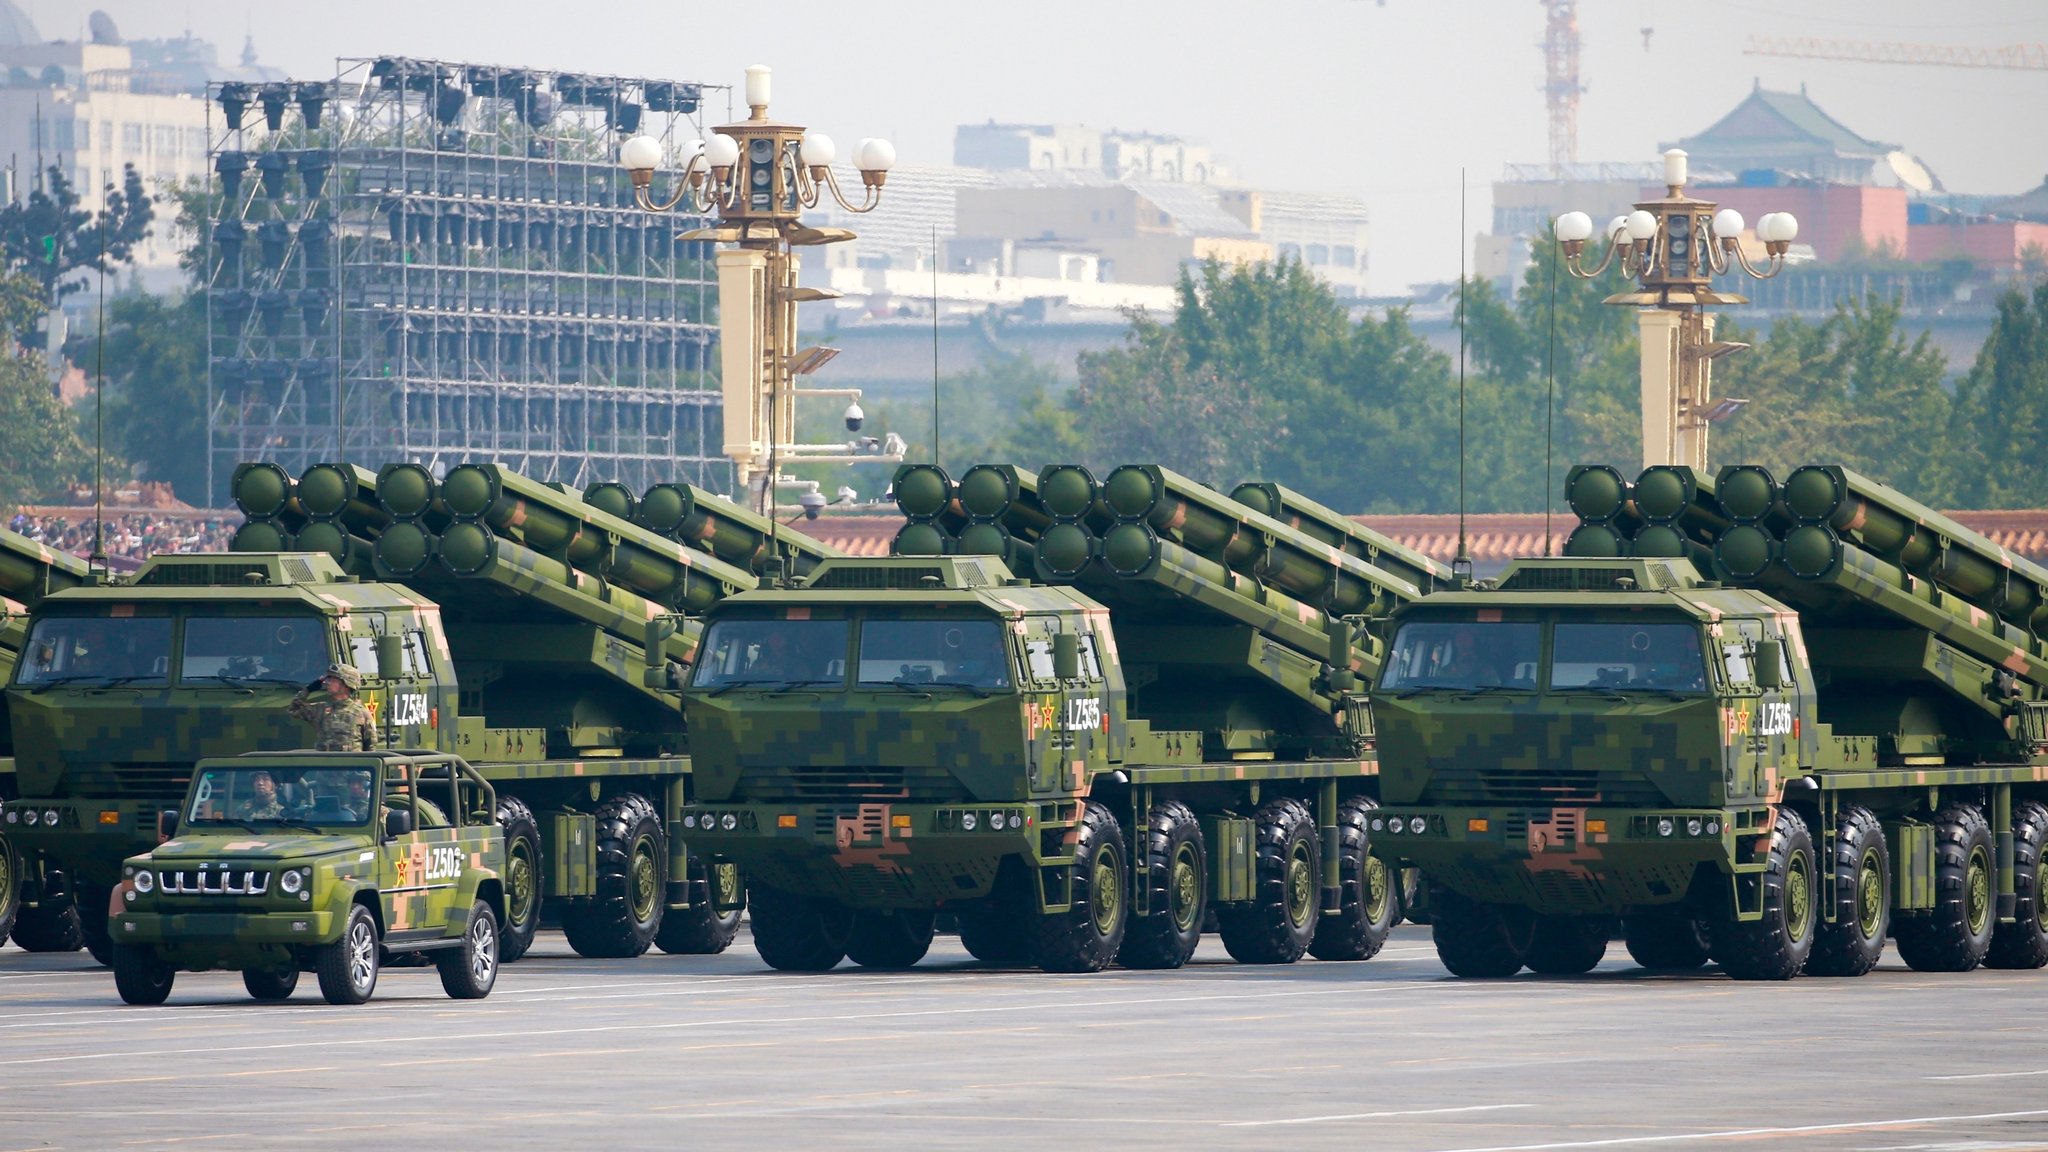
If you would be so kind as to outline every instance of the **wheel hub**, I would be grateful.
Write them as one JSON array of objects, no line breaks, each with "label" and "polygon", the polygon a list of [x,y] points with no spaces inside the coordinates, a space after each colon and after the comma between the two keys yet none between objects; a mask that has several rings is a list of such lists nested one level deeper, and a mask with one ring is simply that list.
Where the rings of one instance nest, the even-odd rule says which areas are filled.
[{"label": "wheel hub", "polygon": [[1114,932],[1120,910],[1121,886],[1118,864],[1114,853],[1105,846],[1096,853],[1092,870],[1090,890],[1093,913],[1092,921],[1098,935],[1107,936]]},{"label": "wheel hub", "polygon": [[630,875],[630,894],[632,914],[635,920],[644,922],[652,918],[658,894],[658,870],[651,841],[643,839],[635,842]]},{"label": "wheel hub", "polygon": [[1865,851],[1861,862],[1857,886],[1857,920],[1859,932],[1864,939],[1872,939],[1880,934],[1886,901],[1882,873],[1875,848]]},{"label": "wheel hub", "polygon": [[1810,859],[1803,851],[1794,855],[1788,863],[1786,875],[1786,923],[1788,935],[1794,940],[1804,940],[1810,930],[1813,912]]},{"label": "wheel hub", "polygon": [[1968,929],[1973,935],[1980,934],[1987,928],[1991,904],[1989,860],[1984,849],[1979,846],[1972,850],[1968,863],[1965,887],[1965,910]]},{"label": "wheel hub", "polygon": [[1309,924],[1314,909],[1315,881],[1306,843],[1296,843],[1289,856],[1286,884],[1287,911],[1290,922],[1298,929]]},{"label": "wheel hub", "polygon": [[1180,933],[1196,928],[1201,900],[1201,876],[1192,844],[1183,843],[1174,856],[1169,887],[1170,912],[1175,929]]}]

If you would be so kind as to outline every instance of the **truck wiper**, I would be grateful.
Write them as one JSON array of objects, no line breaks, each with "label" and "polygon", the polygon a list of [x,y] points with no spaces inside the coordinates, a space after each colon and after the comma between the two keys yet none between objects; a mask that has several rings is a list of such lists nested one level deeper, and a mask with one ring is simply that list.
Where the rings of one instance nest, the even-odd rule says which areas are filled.
[{"label": "truck wiper", "polygon": [[97,675],[78,675],[57,677],[40,681],[32,691],[39,693],[50,687],[69,684],[85,684],[95,687],[116,687],[142,680],[155,678],[153,674],[135,674],[115,677],[105,677]]},{"label": "truck wiper", "polygon": [[740,680],[730,681],[715,688],[706,693],[707,697],[716,696],[728,691],[739,688],[747,688],[770,693],[786,692],[801,687],[827,685],[838,683],[836,679],[794,679],[790,680]]},{"label": "truck wiper", "polygon": [[323,831],[318,825],[302,819],[280,817],[270,822],[315,833],[319,833]]},{"label": "truck wiper", "polygon": [[994,689],[963,680],[935,680],[924,683],[938,686],[964,689],[983,699],[990,697],[995,693]]},{"label": "truck wiper", "polygon": [[256,676],[223,673],[219,674],[181,677],[184,682],[215,681],[240,684],[247,683],[296,684],[300,681],[293,679],[281,679],[265,676]]}]

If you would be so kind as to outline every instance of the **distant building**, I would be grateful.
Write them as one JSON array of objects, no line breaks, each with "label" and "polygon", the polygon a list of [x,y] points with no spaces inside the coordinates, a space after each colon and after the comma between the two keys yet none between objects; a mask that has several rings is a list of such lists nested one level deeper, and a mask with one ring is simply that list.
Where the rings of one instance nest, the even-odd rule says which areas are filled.
[{"label": "distant building", "polygon": [[1185,266],[1214,258],[1230,263],[1272,259],[1275,250],[1246,222],[1224,210],[1206,189],[1184,184],[1138,180],[1118,181],[1094,174],[1070,173],[1062,182],[964,189],[957,193],[956,233],[947,250],[960,252],[965,269],[998,276],[1056,272],[1055,278],[1152,285],[1172,284]]},{"label": "distant building", "polygon": [[1923,163],[1897,146],[1868,140],[1834,119],[1809,98],[1803,85],[1798,93],[1767,91],[1758,84],[1744,101],[1709,128],[1693,136],[1660,145],[1685,149],[1694,164],[1734,174],[1737,183],[1766,185],[1791,182],[1906,189],[1921,192],[1940,192],[1941,183]]},{"label": "distant building", "polygon": [[1095,171],[1112,178],[1205,184],[1225,181],[1229,173],[1208,145],[1174,135],[1096,129],[1081,125],[1035,124],[1001,124],[993,122],[956,127],[954,165],[996,171]]}]

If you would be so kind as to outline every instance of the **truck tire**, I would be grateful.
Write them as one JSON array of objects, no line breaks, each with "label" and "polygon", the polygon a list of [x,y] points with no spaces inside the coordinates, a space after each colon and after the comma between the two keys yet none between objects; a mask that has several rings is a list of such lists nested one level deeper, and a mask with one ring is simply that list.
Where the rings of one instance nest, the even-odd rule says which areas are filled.
[{"label": "truck tire", "polygon": [[295,966],[281,969],[247,969],[242,972],[244,985],[251,997],[259,1001],[273,1002],[286,1000],[293,994],[301,974]]},{"label": "truck tire", "polygon": [[1298,800],[1283,796],[1267,802],[1255,813],[1256,858],[1252,901],[1218,907],[1219,934],[1231,958],[1241,963],[1290,964],[1304,955],[1315,934],[1320,908],[1320,836],[1308,807]]},{"label": "truck tire", "polygon": [[1423,926],[1430,925],[1430,917],[1427,906],[1428,882],[1419,869],[1413,866],[1400,868],[1397,874],[1399,878],[1400,906],[1396,924],[1403,921]]},{"label": "truck tire", "polygon": [[2029,801],[2013,805],[2015,921],[1997,924],[1984,965],[1996,969],[2037,969],[2048,965],[2048,853],[2044,853],[2044,841],[2048,841],[2048,807]]},{"label": "truck tire", "polygon": [[1611,918],[1600,916],[1537,916],[1524,962],[1531,971],[1546,975],[1579,975],[1590,971],[1604,959],[1615,925]]},{"label": "truck tire", "polygon": [[1027,927],[1038,914],[1035,895],[1031,891],[1023,860],[1012,855],[1001,860],[989,896],[953,909],[962,946],[975,959],[987,964],[1012,967],[1026,965],[1031,961]]},{"label": "truck tire", "polygon": [[906,969],[916,965],[927,953],[934,937],[934,914],[928,910],[861,910],[855,912],[845,948],[846,957],[862,967],[881,969]]},{"label": "truck tire", "polygon": [[1374,800],[1358,795],[1341,802],[1338,813],[1339,861],[1342,901],[1337,916],[1320,916],[1307,953],[1322,961],[1358,961],[1372,958],[1381,950],[1398,917],[1399,899],[1396,874],[1385,861],[1369,853],[1368,813],[1378,807]]},{"label": "truck tire", "polygon": [[1860,977],[1875,967],[1883,953],[1888,932],[1891,886],[1887,843],[1881,823],[1869,809],[1852,805],[1838,813],[1832,865],[1836,892],[1834,923],[1818,923],[1814,946],[1804,970],[1812,976]]},{"label": "truck tire", "polygon": [[853,914],[846,906],[830,899],[796,894],[751,882],[748,891],[749,917],[755,947],[764,962],[778,971],[822,972],[834,968],[844,956],[853,926]]},{"label": "truck tire", "polygon": [[1107,806],[1088,801],[1076,829],[1070,885],[1071,901],[1067,911],[1038,914],[1027,920],[1031,959],[1043,971],[1059,973],[1087,973],[1101,970],[1115,959],[1127,927],[1128,859],[1124,831]]},{"label": "truck tire", "polygon": [[107,889],[95,884],[80,881],[74,883],[74,897],[82,944],[96,962],[103,966],[110,966],[112,959],[112,943],[108,927],[109,916],[108,901],[110,894]]},{"label": "truck tire", "polygon": [[1150,912],[1143,916],[1131,915],[1116,959],[1122,967],[1137,969],[1176,969],[1182,967],[1198,948],[1205,916],[1208,863],[1200,822],[1192,810],[1176,800],[1155,804],[1149,813],[1143,841],[1133,855],[1137,882],[1147,893]]},{"label": "truck tire", "polygon": [[1766,868],[1760,879],[1763,889],[1763,915],[1759,921],[1744,922],[1736,920],[1732,903],[1725,897],[1711,929],[1712,953],[1725,972],[1737,980],[1789,980],[1800,974],[1814,946],[1818,896],[1816,866],[1811,838],[1805,819],[1788,807],[1779,807]]},{"label": "truck tire", "polygon": [[1624,941],[1630,956],[1642,967],[1655,971],[1694,971],[1706,965],[1710,958],[1710,942],[1706,924],[1685,904],[1676,904],[1628,914],[1623,920]]},{"label": "truck tire", "polygon": [[45,898],[35,906],[20,906],[11,934],[13,941],[25,951],[33,953],[57,953],[78,951],[85,942],[77,910],[71,898],[65,895]]},{"label": "truck tire", "polygon": [[1900,956],[1915,970],[1933,972],[1968,972],[1978,967],[1988,955],[1995,925],[1996,854],[1989,825],[1981,809],[1968,803],[1946,806],[1935,818],[1936,861],[1934,910],[1923,915],[1899,918],[1894,931]]},{"label": "truck tire", "polygon": [[542,870],[542,852],[537,823],[528,805],[518,798],[500,796],[495,816],[504,836],[506,859],[503,881],[505,916],[499,932],[499,962],[510,963],[520,959],[531,948],[538,931],[545,887]]},{"label": "truck tire", "polygon": [[345,919],[342,933],[339,939],[318,949],[315,955],[315,969],[322,994],[327,1003],[335,1005],[357,1005],[367,1002],[374,992],[381,964],[381,947],[376,923],[369,910],[360,904],[352,904]]},{"label": "truck tire", "polygon": [[118,946],[112,949],[110,959],[112,963],[117,991],[124,1002],[131,1005],[152,1006],[164,1003],[173,987],[176,971],[172,966],[158,957],[154,949],[144,946]]},{"label": "truck tire", "polygon": [[8,839],[4,834],[0,834],[0,942],[4,942],[11,932],[19,911],[21,899],[21,886],[20,863]]},{"label": "truck tire", "polygon": [[487,997],[494,987],[501,960],[502,935],[495,912],[482,899],[473,903],[461,946],[435,951],[434,958],[444,992],[453,999],[481,999]]},{"label": "truck tire", "polygon": [[[700,858],[691,857],[692,888],[701,887],[708,897],[684,910],[666,909],[654,943],[664,954],[711,955],[724,953],[736,936],[745,902],[745,885],[736,865],[725,864],[712,867]],[[719,912],[709,897],[714,892],[725,902],[738,905],[726,912]]]},{"label": "truck tire", "polygon": [[1452,974],[1466,978],[1496,979],[1513,976],[1523,967],[1533,942],[1535,915],[1527,908],[1476,901],[1441,886],[1432,886],[1429,894],[1431,935],[1441,962]]},{"label": "truck tire", "polygon": [[568,942],[576,954],[588,958],[633,958],[646,953],[658,933],[664,905],[666,852],[661,822],[654,806],[639,794],[625,794],[601,804],[595,814],[597,868],[594,895],[579,902],[562,915],[562,926]]}]

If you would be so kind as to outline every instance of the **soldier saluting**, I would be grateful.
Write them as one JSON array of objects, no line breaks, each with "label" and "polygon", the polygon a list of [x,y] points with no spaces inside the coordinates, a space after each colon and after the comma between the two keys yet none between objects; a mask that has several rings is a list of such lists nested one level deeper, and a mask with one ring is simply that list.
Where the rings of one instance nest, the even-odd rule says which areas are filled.
[{"label": "soldier saluting", "polygon": [[[375,747],[375,727],[369,711],[354,695],[361,682],[360,673],[352,666],[336,663],[316,682],[300,690],[288,706],[288,714],[294,718],[313,724],[317,732],[316,749],[320,751],[369,751]],[[315,691],[323,692],[324,696],[315,699]]]}]

